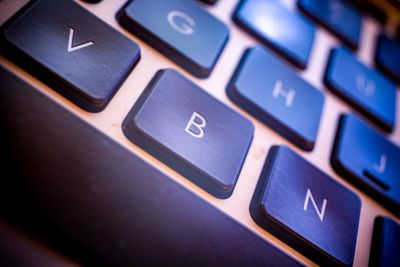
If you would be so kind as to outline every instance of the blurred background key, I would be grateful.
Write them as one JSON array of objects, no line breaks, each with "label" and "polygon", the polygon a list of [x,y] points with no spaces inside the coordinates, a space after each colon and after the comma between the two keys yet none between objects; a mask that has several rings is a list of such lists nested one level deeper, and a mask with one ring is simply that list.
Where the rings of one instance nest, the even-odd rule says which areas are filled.
[{"label": "blurred background key", "polygon": [[398,84],[400,84],[400,41],[396,41],[391,39],[384,35],[380,35],[378,38],[376,51],[375,58],[376,65],[387,75]]},{"label": "blurred background key", "polygon": [[299,8],[306,14],[319,23],[339,38],[352,49],[356,49],[358,48],[361,30],[361,24],[362,18],[358,11],[344,1],[340,0],[299,0],[298,3]]},{"label": "blurred background key", "polygon": [[394,84],[389,80],[378,72],[369,68],[359,61],[356,58],[350,51],[344,48],[332,49],[325,75],[324,80],[327,87],[336,94],[361,112],[369,119],[384,130],[389,132],[393,129],[395,121],[396,105],[396,89]]},{"label": "blurred background key", "polygon": [[233,21],[244,30],[252,35],[261,42],[269,47],[299,68],[304,69],[306,68],[313,43],[315,32],[314,25],[301,15],[289,10],[277,1],[253,0],[242,0],[238,6],[233,16]]}]

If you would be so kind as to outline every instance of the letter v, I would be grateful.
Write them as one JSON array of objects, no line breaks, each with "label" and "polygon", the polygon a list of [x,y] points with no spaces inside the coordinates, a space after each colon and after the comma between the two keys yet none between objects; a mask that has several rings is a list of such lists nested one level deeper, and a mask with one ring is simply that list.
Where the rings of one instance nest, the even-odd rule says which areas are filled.
[{"label": "letter v", "polygon": [[74,29],[72,28],[71,27],[69,33],[68,48],[68,52],[76,51],[77,50],[93,45],[94,43],[93,41],[89,41],[81,44],[80,45],[72,46],[73,39],[74,33]]}]

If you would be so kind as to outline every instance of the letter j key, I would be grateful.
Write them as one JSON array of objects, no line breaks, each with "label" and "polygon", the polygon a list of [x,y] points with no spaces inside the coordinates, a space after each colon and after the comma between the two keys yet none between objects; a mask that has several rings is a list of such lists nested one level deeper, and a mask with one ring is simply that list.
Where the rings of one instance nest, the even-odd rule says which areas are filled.
[{"label": "letter j key", "polygon": [[347,114],[341,117],[331,161],[335,171],[369,193],[371,197],[375,198],[398,214],[400,214],[400,148],[388,140],[376,130],[371,127],[365,122],[354,115]]},{"label": "letter j key", "polygon": [[237,180],[253,136],[253,126],[248,120],[224,105],[178,73],[170,69],[158,72],[141,97],[130,112],[123,124],[123,130],[128,139],[135,143],[213,195],[220,198],[226,198],[231,195]]}]

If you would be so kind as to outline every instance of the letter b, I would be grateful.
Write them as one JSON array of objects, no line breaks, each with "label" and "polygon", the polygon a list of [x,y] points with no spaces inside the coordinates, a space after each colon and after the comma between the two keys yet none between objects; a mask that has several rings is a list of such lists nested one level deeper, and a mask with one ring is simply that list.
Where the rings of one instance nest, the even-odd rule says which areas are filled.
[{"label": "letter b", "polygon": [[185,131],[193,136],[193,137],[198,138],[202,138],[204,135],[204,129],[206,126],[206,119],[202,116],[196,112],[193,112],[193,113],[185,129]]}]

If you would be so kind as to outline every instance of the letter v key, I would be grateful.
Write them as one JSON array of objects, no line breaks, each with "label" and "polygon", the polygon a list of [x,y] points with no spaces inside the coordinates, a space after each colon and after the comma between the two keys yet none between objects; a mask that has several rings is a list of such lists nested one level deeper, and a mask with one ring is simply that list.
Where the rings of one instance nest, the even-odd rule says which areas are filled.
[{"label": "letter v key", "polygon": [[67,51],[70,52],[72,52],[92,45],[95,43],[93,41],[89,41],[81,44],[80,45],[72,46],[72,44],[74,33],[74,29],[72,28],[70,28],[69,34],[68,47]]}]

